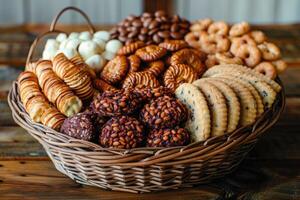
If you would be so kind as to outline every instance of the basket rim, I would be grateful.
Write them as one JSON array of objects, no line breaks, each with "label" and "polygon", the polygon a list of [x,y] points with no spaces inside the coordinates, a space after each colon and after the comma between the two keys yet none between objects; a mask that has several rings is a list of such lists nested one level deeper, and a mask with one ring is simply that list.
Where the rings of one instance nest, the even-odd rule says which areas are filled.
[{"label": "basket rim", "polygon": [[[241,127],[231,133],[219,136],[212,137],[204,141],[195,142],[190,144],[186,146],[168,147],[169,148],[161,147],[139,147],[130,149],[126,149],[106,148],[102,147],[98,144],[87,141],[80,140],[54,130],[39,123],[33,122],[25,110],[20,100],[19,94],[18,85],[17,81],[14,81],[8,95],[8,103],[12,111],[15,122],[23,128],[29,132],[34,131],[39,132],[37,133],[43,132],[43,134],[48,133],[56,134],[58,138],[65,140],[65,146],[71,145],[72,146],[77,143],[83,144],[90,148],[94,151],[100,151],[105,150],[111,151],[115,153],[127,154],[131,153],[145,151],[143,150],[157,152],[172,150],[175,149],[180,149],[180,151],[188,150],[197,146],[208,146],[212,143],[218,142],[219,140],[226,141],[239,138],[239,133],[246,130],[251,130],[249,135],[255,133],[259,128],[261,122],[266,120],[268,115],[276,112],[271,121],[268,125],[261,130],[258,131],[257,137],[264,132],[275,123],[276,123],[285,106],[285,93],[284,88],[279,78],[276,78],[277,82],[282,86],[282,90],[280,91],[280,95],[278,95],[277,101],[273,104],[272,108],[264,112],[262,116],[256,120],[254,124],[245,127]],[[63,143],[60,143],[56,145],[63,145]],[[279,107],[278,104],[282,104]]]}]

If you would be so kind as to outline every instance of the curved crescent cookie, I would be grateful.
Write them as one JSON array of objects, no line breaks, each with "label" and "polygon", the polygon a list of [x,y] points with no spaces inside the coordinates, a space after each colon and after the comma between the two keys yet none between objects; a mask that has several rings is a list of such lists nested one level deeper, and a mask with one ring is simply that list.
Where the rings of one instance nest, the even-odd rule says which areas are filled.
[{"label": "curved crescent cookie", "polygon": [[214,74],[223,73],[230,73],[238,72],[242,74],[251,74],[254,78],[255,76],[257,80],[264,81],[269,84],[272,88],[274,90],[277,92],[278,92],[281,90],[281,86],[279,84],[267,77],[262,74],[251,69],[241,65],[231,64],[225,64],[223,65],[218,65],[213,67],[209,69],[204,73],[203,77],[210,77],[214,75]]},{"label": "curved crescent cookie", "polygon": [[210,137],[211,124],[210,115],[209,109],[206,101],[204,96],[198,88],[192,84],[188,83],[183,83],[176,89],[175,94],[178,99],[191,111],[190,115],[185,125],[186,129],[190,131],[191,135],[191,139],[196,142],[205,140]]},{"label": "curved crescent cookie", "polygon": [[233,77],[232,75],[226,74],[219,74],[214,77],[219,77],[228,79],[232,79],[237,82],[237,83],[242,85],[248,88],[255,99],[257,104],[257,117],[259,117],[264,111],[264,105],[261,97],[257,90],[252,86],[249,82],[242,79],[238,79],[237,77]]},{"label": "curved crescent cookie", "polygon": [[194,82],[193,81],[193,85],[197,86],[204,95],[209,105],[212,123],[211,131],[211,135],[213,136],[217,136],[224,135],[227,129],[227,107],[225,99],[223,95],[218,88],[209,82],[205,81],[205,79],[200,79]]},{"label": "curved crescent cookie", "polygon": [[214,78],[225,83],[226,83],[234,90],[238,97],[240,101],[241,105],[241,115],[239,124],[242,126],[246,126],[251,124],[255,121],[257,114],[257,107],[255,98],[253,96],[248,88],[232,80],[218,77]]},{"label": "curved crescent cookie", "polygon": [[237,128],[240,118],[240,103],[238,98],[236,94],[232,88],[226,83],[220,81],[213,78],[205,78],[202,80],[204,80],[212,84],[218,88],[226,99],[227,106],[228,110],[228,116],[227,120],[228,122],[227,131],[225,132],[229,133],[233,132]]}]

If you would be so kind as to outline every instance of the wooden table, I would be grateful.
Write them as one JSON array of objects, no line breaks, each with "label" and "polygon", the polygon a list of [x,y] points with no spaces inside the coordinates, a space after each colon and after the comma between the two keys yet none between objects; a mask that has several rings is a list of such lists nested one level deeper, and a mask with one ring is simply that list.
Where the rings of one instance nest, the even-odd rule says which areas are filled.
[{"label": "wooden table", "polygon": [[300,199],[300,93],[300,63],[298,58],[300,51],[300,26],[267,26],[261,28],[265,30],[272,41],[280,45],[283,49],[283,55],[288,60],[290,67],[285,74],[281,76],[286,89],[287,97],[287,105],[279,121],[258,143],[242,163],[237,171],[221,180],[217,180],[212,183],[178,190],[160,192],[148,194],[135,194],[107,191],[97,188],[80,185],[58,172],[50,161],[39,143],[38,143],[20,127],[16,126],[11,118],[9,109],[6,102],[6,96],[11,82],[16,76],[16,72],[21,71],[14,68],[0,68],[0,199],[111,199],[170,199],[174,200],[193,199],[268,199],[272,200],[283,199]]}]

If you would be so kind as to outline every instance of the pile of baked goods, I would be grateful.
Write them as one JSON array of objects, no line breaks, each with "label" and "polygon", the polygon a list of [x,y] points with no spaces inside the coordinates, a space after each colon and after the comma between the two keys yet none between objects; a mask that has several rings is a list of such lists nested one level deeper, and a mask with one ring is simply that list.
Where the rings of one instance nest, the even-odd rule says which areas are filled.
[{"label": "pile of baked goods", "polygon": [[173,91],[182,83],[186,82],[190,83],[199,78],[205,72],[206,68],[204,62],[206,57],[205,54],[200,51],[190,48],[186,42],[182,40],[168,40],[157,45],[152,44],[148,45],[141,41],[134,42],[124,46],[118,51],[118,56],[111,60],[103,69],[100,74],[100,76],[102,83],[106,82],[103,88],[99,83],[99,89],[105,91],[109,83],[109,89],[114,88],[149,87],[154,88],[162,85]]},{"label": "pile of baked goods", "polygon": [[252,30],[249,24],[245,22],[238,23],[231,26],[225,22],[221,21],[214,21],[210,19],[202,19],[193,23],[190,29],[191,31],[185,37],[185,39],[189,45],[208,54],[206,64],[208,68],[218,64],[234,64],[245,65],[266,75],[273,79],[285,70],[287,66],[285,62],[281,58],[281,53],[279,48],[275,44],[270,42],[262,31]]},{"label": "pile of baked goods", "polygon": [[120,41],[116,39],[112,39],[110,33],[106,31],[98,31],[93,34],[87,31],[79,33],[80,32],[73,32],[68,35],[65,33],[59,33],[55,39],[48,39],[45,45],[42,58],[46,60],[51,60],[56,54],[63,53],[66,57],[70,59],[76,56],[80,56],[85,62],[88,66],[97,72],[101,70],[108,60],[110,60],[115,57],[116,53],[123,45]]},{"label": "pile of baked goods", "polygon": [[164,12],[158,11],[153,14],[145,13],[140,16],[129,16],[110,32],[100,31],[92,35],[88,32],[66,34],[62,33],[54,39],[48,39],[41,60],[27,64],[25,72],[21,73],[18,79],[20,97],[25,109],[33,121],[37,122],[77,139],[93,142],[105,148],[116,148],[127,149],[139,147],[166,147],[183,146],[193,142],[203,141],[209,138],[231,133],[241,127],[252,125],[272,106],[282,88],[274,79],[278,73],[283,71],[286,65],[281,59],[279,49],[274,44],[267,42],[263,33],[259,31],[251,31],[247,23],[241,23],[230,26],[223,22],[215,22],[207,19],[198,21],[192,24],[176,15],[168,17]]}]

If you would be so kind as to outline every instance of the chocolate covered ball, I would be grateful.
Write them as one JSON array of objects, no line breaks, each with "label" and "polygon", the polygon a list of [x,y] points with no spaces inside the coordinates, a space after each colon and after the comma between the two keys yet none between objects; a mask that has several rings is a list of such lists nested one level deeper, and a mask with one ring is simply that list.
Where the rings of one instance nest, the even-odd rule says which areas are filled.
[{"label": "chocolate covered ball", "polygon": [[187,145],[190,141],[190,136],[188,132],[188,131],[183,128],[178,127],[174,127],[176,128],[158,129],[153,130],[148,134],[147,141],[147,146],[150,147],[167,147],[182,146]]},{"label": "chocolate covered ball", "polygon": [[111,116],[129,115],[131,114],[139,108],[141,107],[141,102],[142,100],[140,95],[136,93],[131,89],[121,89],[123,90],[113,91],[106,91],[104,92],[96,98],[95,98],[91,104],[91,107],[93,111],[102,115],[102,116],[106,116],[113,117]]},{"label": "chocolate covered ball", "polygon": [[148,127],[153,129],[170,128],[174,127],[181,124],[183,122],[187,119],[187,110],[185,106],[178,100],[174,97],[167,96],[163,96],[156,99],[145,105],[142,109],[140,113],[140,120],[145,123]]},{"label": "chocolate covered ball", "polygon": [[79,113],[75,115],[64,120],[64,121],[61,127],[61,132],[67,135],[75,138],[78,139],[89,141],[94,141],[96,137],[96,132],[94,124],[93,125],[92,115],[87,113]]},{"label": "chocolate covered ball", "polygon": [[99,142],[103,147],[110,148],[129,149],[141,146],[144,139],[144,133],[143,135],[144,128],[142,124],[136,119],[132,117],[126,116],[117,116],[119,117],[114,117],[109,120],[103,127],[99,138]]}]

